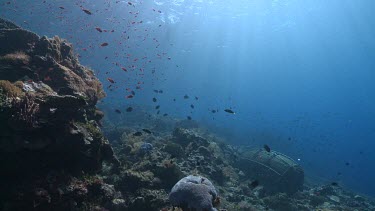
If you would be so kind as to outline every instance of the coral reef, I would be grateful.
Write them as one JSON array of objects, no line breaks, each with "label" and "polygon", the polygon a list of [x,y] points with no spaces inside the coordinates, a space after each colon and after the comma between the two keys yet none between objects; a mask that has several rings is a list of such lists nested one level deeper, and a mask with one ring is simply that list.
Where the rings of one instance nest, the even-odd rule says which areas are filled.
[{"label": "coral reef", "polygon": [[[229,145],[229,141],[224,140],[209,132],[196,122],[152,115],[132,104],[133,112],[113,112],[113,105],[102,106],[104,113],[96,107],[97,102],[105,96],[101,84],[91,70],[81,65],[74,54],[72,45],[58,37],[51,38],[41,37],[8,21],[0,19],[0,166],[2,167],[0,177],[0,209],[5,211],[16,210],[77,210],[90,211],[94,210],[133,211],[168,211],[181,209],[174,206],[191,209],[248,211],[259,210],[375,210],[375,202],[369,198],[355,194],[346,190],[335,183],[321,186],[302,185],[304,175],[298,166],[292,165],[298,174],[295,178],[285,174],[287,180],[294,178],[298,179],[297,188],[268,191],[267,181],[254,182],[254,175],[250,171],[260,170],[245,168],[246,163],[241,163],[245,157],[241,148]],[[100,122],[106,112],[106,117]],[[281,184],[291,184],[286,181]]]},{"label": "coral reef", "polygon": [[[351,210],[371,210],[375,208],[375,202],[363,196],[357,196],[339,186],[328,185],[322,186],[310,186],[304,185],[302,189],[288,193],[267,191],[262,180],[257,187],[253,185],[253,178],[243,171],[238,166],[244,158],[243,147],[235,147],[227,144],[215,135],[199,128],[179,128],[179,120],[172,121],[161,130],[166,131],[170,128],[177,127],[168,133],[164,132],[159,134],[155,130],[150,134],[143,133],[140,137],[131,135],[142,128],[152,128],[149,122],[144,123],[142,119],[130,126],[127,123],[116,125],[116,133],[111,134],[112,140],[116,140],[113,147],[122,164],[119,172],[107,171],[103,172],[105,183],[114,184],[115,189],[120,191],[125,200],[125,210],[150,211],[168,211],[181,209],[172,206],[181,205],[174,199],[169,198],[170,194],[176,192],[174,185],[183,178],[190,175],[202,177],[212,182],[217,192],[217,199],[214,203],[217,210],[245,211],[266,210]],[[139,153],[146,142],[154,146],[146,153]],[[188,195],[177,199],[187,199]],[[114,131],[107,127],[108,131]],[[299,179],[296,184],[299,185]]]},{"label": "coral reef", "polygon": [[77,57],[74,55],[72,45],[65,40],[55,37],[51,39],[46,37],[40,37],[32,32],[23,29],[8,21],[0,19],[0,85],[0,164],[2,168],[0,176],[0,210],[92,210],[93,205],[102,206],[113,199],[115,195],[115,191],[99,179],[88,180],[86,175],[94,174],[101,170],[103,160],[114,166],[119,164],[108,141],[103,136],[98,124],[97,110],[95,106],[98,100],[105,96],[101,84],[91,70],[79,64]]}]

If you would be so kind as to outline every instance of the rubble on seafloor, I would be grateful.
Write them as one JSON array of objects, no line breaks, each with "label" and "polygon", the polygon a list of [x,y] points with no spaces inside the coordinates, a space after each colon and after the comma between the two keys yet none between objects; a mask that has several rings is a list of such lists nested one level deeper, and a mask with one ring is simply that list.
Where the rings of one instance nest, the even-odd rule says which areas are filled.
[{"label": "rubble on seafloor", "polygon": [[[42,37],[23,29],[8,21],[0,19],[0,90],[0,166],[2,167],[0,177],[0,209],[5,211],[16,210],[73,210],[156,211],[181,210],[172,206],[168,199],[170,192],[176,183],[188,175],[195,175],[210,180],[218,193],[213,204],[217,210],[241,211],[264,210],[298,211],[309,210],[375,210],[375,202],[369,198],[352,193],[337,185],[309,186],[290,194],[280,193],[267,193],[261,185],[255,187],[253,180],[235,164],[241,157],[240,150],[203,129],[194,121],[152,116],[151,121],[147,112],[134,113],[133,120],[122,114],[113,123],[109,117],[102,122],[104,135],[99,126],[104,113],[96,108],[97,101],[104,97],[102,86],[91,70],[79,64],[72,47],[67,41],[56,37],[52,38]],[[151,132],[134,133],[142,131],[138,123]]]},{"label": "rubble on seafloor", "polygon": [[[199,128],[175,128],[171,133],[164,136],[155,136],[150,133],[137,137],[131,135],[137,130],[130,128],[122,128],[123,132],[113,146],[115,151],[123,165],[120,171],[114,174],[104,171],[103,178],[107,183],[112,184],[122,193],[129,206],[129,210],[173,210],[167,199],[170,190],[180,179],[189,175],[198,175],[209,179],[215,185],[221,204],[215,208],[219,210],[253,211],[258,210],[296,211],[305,210],[375,210],[375,202],[368,198],[354,194],[339,186],[329,184],[321,186],[304,186],[303,189],[292,194],[280,193],[267,193],[261,185],[255,188],[251,186],[252,178],[247,177],[244,172],[234,167],[241,156],[240,149],[227,144],[215,135],[204,132]],[[150,143],[153,147],[148,153],[139,153],[143,143]],[[144,201],[146,203],[134,203],[138,200]]]}]

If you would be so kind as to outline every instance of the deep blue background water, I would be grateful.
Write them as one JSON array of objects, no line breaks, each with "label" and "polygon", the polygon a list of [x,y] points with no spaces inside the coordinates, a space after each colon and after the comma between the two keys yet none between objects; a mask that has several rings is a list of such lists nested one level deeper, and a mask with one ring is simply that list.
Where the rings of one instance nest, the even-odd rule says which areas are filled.
[{"label": "deep blue background water", "polygon": [[[108,77],[116,81],[111,91],[107,88],[108,95],[102,106],[108,105],[122,107],[128,104],[136,104],[151,110],[156,104],[150,100],[156,96],[162,112],[177,118],[184,118],[188,116],[211,127],[216,132],[226,137],[232,143],[253,146],[261,146],[266,143],[272,148],[288,155],[299,161],[309,175],[324,178],[328,181],[336,181],[357,191],[375,196],[375,156],[373,152],[375,148],[375,45],[375,1],[367,0],[352,1],[346,0],[266,1],[262,0],[214,1],[189,1],[179,0],[131,1],[131,5],[126,1],[64,1],[14,0],[8,1],[0,0],[0,16],[5,17],[41,35],[53,36],[58,35],[73,43],[82,63],[93,68],[105,87],[109,86]],[[137,92],[133,99],[124,98],[131,93],[126,88]],[[232,108],[237,114],[231,115],[223,112],[227,108]],[[98,33],[95,27],[115,31]],[[152,89],[162,89],[164,94],[154,94]],[[83,12],[82,8],[91,10],[92,16]],[[218,113],[210,113],[211,109],[219,109]],[[101,47],[102,42],[107,42],[109,46]],[[189,95],[190,99],[182,99],[185,94]],[[124,72],[120,67],[125,67],[129,72]],[[191,103],[196,107],[191,110]]]}]

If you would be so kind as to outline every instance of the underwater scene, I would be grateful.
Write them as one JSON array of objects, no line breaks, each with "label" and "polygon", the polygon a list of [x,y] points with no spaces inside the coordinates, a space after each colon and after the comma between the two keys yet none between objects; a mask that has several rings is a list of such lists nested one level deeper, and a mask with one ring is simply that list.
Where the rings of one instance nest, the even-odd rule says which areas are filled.
[{"label": "underwater scene", "polygon": [[229,0],[4,0],[0,2],[0,211],[259,211],[360,211],[375,210],[375,2],[370,0]]}]

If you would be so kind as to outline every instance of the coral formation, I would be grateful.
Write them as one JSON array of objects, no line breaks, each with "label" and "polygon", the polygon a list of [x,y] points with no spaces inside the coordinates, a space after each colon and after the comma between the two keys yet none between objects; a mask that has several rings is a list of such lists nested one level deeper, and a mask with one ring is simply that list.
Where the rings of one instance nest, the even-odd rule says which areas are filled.
[{"label": "coral formation", "polygon": [[22,89],[8,81],[4,80],[0,80],[0,91],[1,95],[10,99],[11,100],[18,97],[22,97],[24,96],[24,92],[22,92]]},{"label": "coral formation", "polygon": [[103,197],[103,188],[109,187],[99,179],[91,182],[82,176],[96,173],[102,169],[102,162],[107,161],[113,165],[119,164],[108,141],[104,138],[98,125],[99,118],[91,118],[97,115],[96,102],[105,95],[100,83],[91,70],[79,64],[77,57],[73,53],[72,45],[65,40],[56,37],[52,38],[42,37],[23,29],[8,21],[0,19],[0,94],[0,164],[3,172],[0,176],[0,210],[73,210],[77,209],[90,210],[93,205],[103,206],[114,198],[114,193],[107,193],[108,197]]},{"label": "coral formation", "polygon": [[171,191],[169,195],[169,199],[172,205],[181,207],[185,210],[192,209],[214,211],[218,210],[212,206],[214,202],[218,196],[217,192],[215,188],[211,182],[205,177],[189,175],[189,176],[183,178],[175,184]]}]

